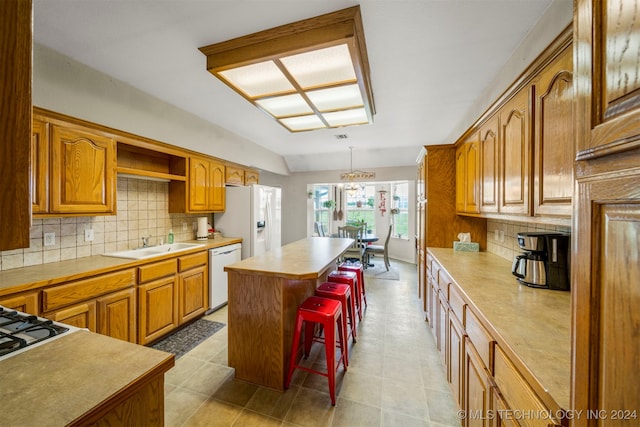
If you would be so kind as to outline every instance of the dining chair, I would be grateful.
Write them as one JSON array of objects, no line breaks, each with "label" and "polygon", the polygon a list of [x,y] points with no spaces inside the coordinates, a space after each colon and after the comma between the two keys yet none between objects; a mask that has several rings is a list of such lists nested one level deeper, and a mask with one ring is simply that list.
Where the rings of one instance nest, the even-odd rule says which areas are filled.
[{"label": "dining chair", "polygon": [[390,265],[388,254],[388,247],[391,234],[392,230],[392,224],[390,224],[387,236],[384,245],[370,245],[366,246],[365,252],[367,263],[371,254],[383,254],[385,266],[387,271],[389,271]]},{"label": "dining chair", "polygon": [[354,226],[338,226],[338,237],[345,238],[349,238],[355,240],[347,249],[342,255],[342,259],[356,259],[362,263],[364,263],[365,253],[365,248],[362,242],[362,228]]},{"label": "dining chair", "polygon": [[327,235],[325,233],[323,224],[320,222],[315,222],[314,225],[315,231],[319,237],[324,237]]}]

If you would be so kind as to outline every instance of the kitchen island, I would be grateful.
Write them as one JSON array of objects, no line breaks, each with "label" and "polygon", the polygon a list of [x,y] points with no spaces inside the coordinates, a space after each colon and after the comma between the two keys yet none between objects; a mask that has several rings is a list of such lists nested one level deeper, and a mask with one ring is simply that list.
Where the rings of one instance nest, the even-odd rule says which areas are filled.
[{"label": "kitchen island", "polygon": [[67,333],[33,348],[0,361],[2,384],[0,388],[0,399],[3,407],[2,424],[6,426],[52,426],[75,425],[128,425],[147,426],[164,424],[164,373],[174,366],[174,355],[90,332],[85,330]]},{"label": "kitchen island", "polygon": [[225,270],[228,274],[229,291],[228,300],[228,352],[229,366],[235,368],[235,378],[280,391],[284,390],[285,377],[289,363],[297,308],[305,299],[314,294],[317,285],[325,281],[328,274],[337,267],[336,260],[353,243],[352,239],[312,237],[297,241],[259,256],[246,259],[240,262],[226,266]]}]

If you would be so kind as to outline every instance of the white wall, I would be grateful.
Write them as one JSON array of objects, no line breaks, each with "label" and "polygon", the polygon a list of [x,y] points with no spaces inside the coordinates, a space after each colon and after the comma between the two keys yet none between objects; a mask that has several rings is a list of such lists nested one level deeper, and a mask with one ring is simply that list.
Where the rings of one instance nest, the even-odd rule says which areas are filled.
[{"label": "white wall", "polygon": [[140,91],[126,84],[64,56],[41,45],[34,44],[33,94],[33,105],[124,131],[231,161],[280,174],[288,174],[288,169],[283,157],[223,129]]}]

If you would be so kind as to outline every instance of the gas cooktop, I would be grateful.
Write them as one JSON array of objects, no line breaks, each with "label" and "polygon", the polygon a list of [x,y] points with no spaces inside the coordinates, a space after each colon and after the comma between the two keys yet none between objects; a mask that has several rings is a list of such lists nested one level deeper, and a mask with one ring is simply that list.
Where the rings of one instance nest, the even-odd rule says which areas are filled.
[{"label": "gas cooktop", "polygon": [[0,306],[0,360],[50,339],[70,331],[77,330],[77,328],[59,323],[43,318],[13,310]]}]

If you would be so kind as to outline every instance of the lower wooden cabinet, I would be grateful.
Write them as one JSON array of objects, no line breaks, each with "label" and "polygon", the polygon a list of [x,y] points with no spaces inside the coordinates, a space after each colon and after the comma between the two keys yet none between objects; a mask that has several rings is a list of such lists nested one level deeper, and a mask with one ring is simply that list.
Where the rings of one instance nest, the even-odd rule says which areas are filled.
[{"label": "lower wooden cabinet", "polygon": [[490,376],[472,344],[469,338],[465,338],[463,367],[464,371],[463,397],[462,398],[463,406],[466,416],[464,422],[464,427],[489,427],[492,416],[491,410],[496,409],[490,405]]},{"label": "lower wooden cabinet", "polygon": [[492,427],[519,427],[520,425],[515,419],[506,404],[497,387],[491,387],[490,400],[494,413]]},{"label": "lower wooden cabinet", "polygon": [[139,315],[138,330],[138,336],[139,344],[144,345],[156,340],[173,330],[178,326],[178,303],[177,278],[173,275],[144,284],[138,285],[138,311]]},{"label": "lower wooden cabinet", "polygon": [[447,355],[448,359],[448,377],[454,397],[461,407],[464,405],[463,390],[463,380],[465,375],[464,370],[464,348],[465,344],[463,328],[454,314],[450,311],[448,318],[448,351]]},{"label": "lower wooden cabinet", "polygon": [[101,334],[133,343],[137,343],[137,325],[136,292],[135,288],[124,289],[124,290],[101,297],[96,300],[97,316],[97,332]]},{"label": "lower wooden cabinet", "polygon": [[74,326],[80,328],[84,328],[97,333],[96,323],[97,325],[96,312],[96,300],[91,300],[64,308],[56,311],[44,313],[44,317],[59,322]]},{"label": "lower wooden cabinet", "polygon": [[33,292],[28,292],[2,297],[0,297],[0,306],[26,313],[38,313],[39,309],[39,294],[38,290]]},{"label": "lower wooden cabinet", "polygon": [[179,258],[179,265],[180,272],[178,281],[179,291],[179,304],[178,308],[179,318],[179,323],[182,324],[192,320],[202,315],[208,309],[209,301],[208,270],[207,266],[208,260],[208,256],[207,252],[200,253]]}]

